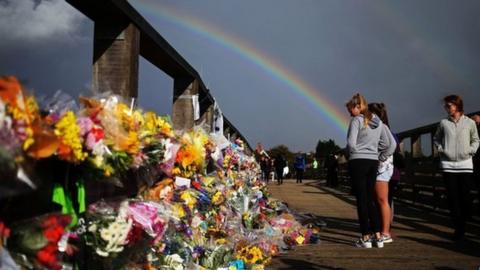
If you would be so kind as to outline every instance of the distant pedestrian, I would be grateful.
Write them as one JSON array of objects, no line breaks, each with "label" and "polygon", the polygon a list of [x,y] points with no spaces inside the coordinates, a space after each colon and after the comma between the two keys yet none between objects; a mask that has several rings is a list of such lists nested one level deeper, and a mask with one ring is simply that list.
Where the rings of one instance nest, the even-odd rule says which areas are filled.
[{"label": "distant pedestrian", "polygon": [[302,153],[298,153],[296,157],[295,158],[294,166],[296,173],[296,183],[302,183],[304,173],[306,168],[306,164],[304,155]]},{"label": "distant pedestrian", "polygon": [[268,184],[269,178],[269,172],[268,168],[270,164],[270,163],[269,159],[265,156],[262,155],[260,158],[260,163],[262,179],[264,181]]},{"label": "distant pedestrian", "polygon": [[275,167],[275,158],[271,158],[270,161],[270,175],[272,182],[275,181],[276,170]]},{"label": "distant pedestrian", "polygon": [[[390,232],[390,226],[392,211],[389,202],[389,183],[394,172],[393,157],[393,153],[387,157],[385,161],[379,161],[379,162],[375,187],[376,203],[380,211],[381,222],[382,226],[381,232],[384,243],[389,243],[393,242]],[[383,127],[386,133],[390,134],[391,138],[391,143],[395,146],[393,146],[396,150],[397,144],[389,128],[389,122],[386,107],[383,103],[370,103],[368,106],[369,110],[380,118],[384,124]]]},{"label": "distant pedestrian", "polygon": [[349,153],[349,171],[355,191],[357,206],[357,211],[360,225],[361,237],[355,244],[358,247],[371,248],[374,243],[378,248],[383,248],[383,239],[381,236],[381,232],[378,209],[376,208],[373,198],[378,166],[378,161],[385,161],[388,156],[392,155],[395,149],[391,133],[387,133],[382,122],[376,115],[371,113],[368,109],[367,102],[363,96],[356,94],[345,104],[352,118],[349,124],[347,136],[347,146]]},{"label": "distant pedestrian", "polygon": [[318,167],[318,161],[314,158],[314,159],[312,163],[312,167],[315,171]]},{"label": "distant pedestrian", "polygon": [[280,154],[275,158],[275,162],[274,164],[277,180],[277,184],[283,184],[283,180],[284,176],[283,175],[285,165],[286,167],[286,162],[284,157]]},{"label": "distant pedestrian", "polygon": [[441,120],[434,137],[434,143],[437,148],[440,158],[440,167],[443,173],[444,180],[452,219],[454,228],[454,240],[460,240],[464,237],[466,222],[470,214],[470,190],[468,187],[468,183],[473,173],[473,162],[472,158],[479,146],[479,138],[477,128],[475,122],[464,115],[463,102],[460,96],[456,95],[450,95],[443,98],[444,107],[448,115],[446,119]]},{"label": "distant pedestrian", "polygon": [[316,158],[314,158],[312,164],[312,175],[313,179],[317,179],[318,175],[318,171],[317,173],[318,167],[318,160],[317,162]]},{"label": "distant pedestrian", "polygon": [[330,187],[334,187],[334,188],[338,186],[338,159],[337,161],[338,156],[332,153],[327,158],[325,163],[327,171],[327,186]]}]

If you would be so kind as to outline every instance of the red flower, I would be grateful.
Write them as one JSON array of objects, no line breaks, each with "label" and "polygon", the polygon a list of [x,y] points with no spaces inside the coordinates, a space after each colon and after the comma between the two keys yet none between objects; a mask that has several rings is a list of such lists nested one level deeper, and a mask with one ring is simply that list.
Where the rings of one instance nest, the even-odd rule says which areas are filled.
[{"label": "red flower", "polygon": [[61,237],[64,232],[64,228],[60,226],[56,226],[54,227],[50,227],[44,230],[43,233],[45,237],[49,242],[53,242],[55,243],[59,241]]},{"label": "red flower", "polygon": [[99,128],[95,128],[94,126],[90,132],[92,133],[95,138],[96,143],[97,142],[102,139],[104,138],[104,133],[103,129]]},{"label": "red flower", "polygon": [[42,249],[37,252],[36,256],[38,261],[42,264],[46,266],[51,269],[58,270],[62,269],[61,268],[61,267],[57,261],[56,258],[57,244],[55,243],[50,243]]},{"label": "red flower", "polygon": [[191,184],[195,189],[200,190],[201,188],[201,184],[200,183],[196,181],[192,181]]},{"label": "red flower", "polygon": [[58,224],[56,216],[52,215],[53,216],[50,216],[44,219],[43,223],[42,224],[44,228],[48,228],[56,226]]}]

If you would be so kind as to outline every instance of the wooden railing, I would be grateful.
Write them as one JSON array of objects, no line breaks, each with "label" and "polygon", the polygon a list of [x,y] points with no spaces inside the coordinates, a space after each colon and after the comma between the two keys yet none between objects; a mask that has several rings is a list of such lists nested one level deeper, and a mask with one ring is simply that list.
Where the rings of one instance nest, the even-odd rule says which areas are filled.
[{"label": "wooden railing", "polygon": [[[127,98],[136,98],[142,93],[138,93],[138,68],[140,56],[164,72],[174,80],[173,93],[172,120],[175,129],[186,130],[200,124],[213,132],[214,112],[214,105],[215,101],[196,70],[149,24],[143,16],[138,12],[125,0],[65,0],[94,22],[93,71],[93,90],[99,92],[112,92]],[[241,138],[245,144],[247,153],[251,153],[252,149],[248,141],[231,122],[224,117],[224,136],[231,139]],[[192,99],[193,95],[198,95],[200,110],[200,119],[194,119],[195,114]]]},{"label": "wooden railing", "polygon": [[[93,91],[98,92],[111,92],[127,99],[138,98],[138,70],[139,56],[143,57],[155,66],[174,79],[173,94],[172,120],[175,130],[187,130],[199,125],[205,128],[207,132],[219,132],[214,128],[215,106],[215,101],[196,70],[151,26],[126,0],[65,0],[70,4],[94,21],[94,46],[92,71],[93,75]],[[70,179],[65,175],[76,175],[75,171],[83,169],[77,166],[60,163],[39,161],[36,165],[39,174],[44,173],[49,176],[38,189],[29,191],[0,201],[0,218],[7,222],[23,219],[58,210],[58,205],[51,203],[53,185],[56,181],[64,185],[66,189],[75,189],[69,185],[73,185],[77,179]],[[137,194],[140,182],[145,180],[141,170],[125,174],[121,180],[123,187],[89,179],[85,179],[87,193],[86,203],[90,204],[100,199],[121,196],[131,197]],[[233,141],[239,137],[245,144],[245,152],[250,155],[253,151],[248,141],[232,123],[222,113],[223,121],[223,132],[226,138]],[[192,99],[192,95],[198,95],[200,118],[194,119],[195,112]]]}]

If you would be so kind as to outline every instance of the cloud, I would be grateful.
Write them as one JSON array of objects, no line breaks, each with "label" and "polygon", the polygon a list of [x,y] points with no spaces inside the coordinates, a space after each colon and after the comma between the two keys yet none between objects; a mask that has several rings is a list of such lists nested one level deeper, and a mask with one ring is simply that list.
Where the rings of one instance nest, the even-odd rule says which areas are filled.
[{"label": "cloud", "polygon": [[55,38],[58,41],[66,42],[74,40],[81,37],[81,32],[80,30],[82,23],[86,18],[63,0],[0,0],[0,34],[3,44],[18,44],[23,42],[32,43],[50,41]]}]

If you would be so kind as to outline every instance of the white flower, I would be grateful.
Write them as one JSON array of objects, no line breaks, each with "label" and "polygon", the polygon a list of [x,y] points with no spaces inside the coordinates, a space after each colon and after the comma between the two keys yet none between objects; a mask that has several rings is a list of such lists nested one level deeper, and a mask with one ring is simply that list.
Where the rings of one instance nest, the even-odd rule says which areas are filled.
[{"label": "white flower", "polygon": [[184,270],[183,263],[184,260],[177,254],[172,254],[174,255],[168,255],[165,257],[165,261],[168,265],[169,269],[180,270]]},{"label": "white flower", "polygon": [[100,256],[104,257],[108,257],[109,253],[102,250],[98,248],[96,248],[96,253]]},{"label": "white flower", "polygon": [[169,161],[173,156],[173,153],[174,149],[172,146],[175,144],[171,143],[171,140],[169,139],[162,139],[161,141],[162,145],[164,145],[165,150],[163,162]]},{"label": "white flower", "polygon": [[97,231],[97,225],[96,224],[92,224],[88,227],[88,231],[93,233]]},{"label": "white flower", "polygon": [[100,235],[102,239],[108,242],[110,242],[112,238],[112,234],[109,229],[104,228],[100,230]]}]

